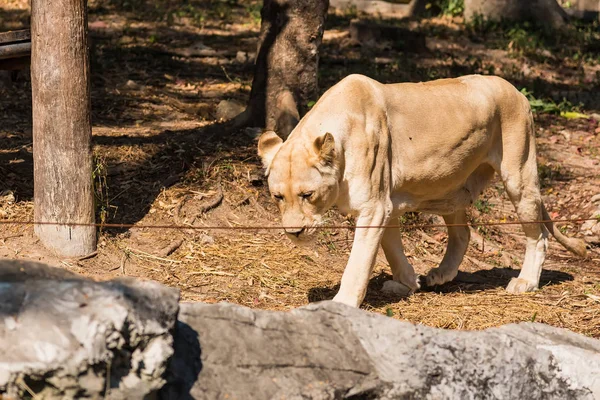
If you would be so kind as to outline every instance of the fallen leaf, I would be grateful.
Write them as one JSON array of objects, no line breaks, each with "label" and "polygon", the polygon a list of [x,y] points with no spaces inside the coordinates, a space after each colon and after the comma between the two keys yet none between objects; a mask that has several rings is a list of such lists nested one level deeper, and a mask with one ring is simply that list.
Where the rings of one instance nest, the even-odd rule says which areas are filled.
[{"label": "fallen leaf", "polygon": [[561,112],[560,115],[565,118],[568,119],[580,119],[582,118],[587,119],[591,118],[588,115],[576,112],[570,112],[566,111],[568,112]]}]

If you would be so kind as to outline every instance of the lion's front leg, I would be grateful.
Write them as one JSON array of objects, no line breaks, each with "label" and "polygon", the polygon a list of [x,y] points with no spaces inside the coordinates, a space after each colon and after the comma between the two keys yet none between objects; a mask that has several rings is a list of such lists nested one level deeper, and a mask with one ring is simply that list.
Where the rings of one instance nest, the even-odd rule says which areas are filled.
[{"label": "lion's front leg", "polygon": [[403,296],[408,296],[420,288],[418,276],[404,253],[400,229],[396,227],[386,229],[383,236],[381,244],[393,274],[393,279],[384,283],[382,290],[385,293],[393,294]]},{"label": "lion's front leg", "polygon": [[376,258],[377,253],[390,212],[384,206],[378,209],[367,213],[361,213],[357,220],[357,226],[366,228],[356,228],[351,254],[341,280],[340,288],[338,294],[334,297],[333,301],[340,302],[355,307],[359,307],[365,296],[369,280]]}]

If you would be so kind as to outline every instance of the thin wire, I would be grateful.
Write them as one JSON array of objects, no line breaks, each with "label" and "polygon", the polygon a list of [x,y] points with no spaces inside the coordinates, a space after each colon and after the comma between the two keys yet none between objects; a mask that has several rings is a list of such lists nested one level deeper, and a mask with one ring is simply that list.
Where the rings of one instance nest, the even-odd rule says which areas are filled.
[{"label": "thin wire", "polygon": [[[103,229],[161,229],[184,230],[270,230],[293,229],[300,229],[304,227],[262,226],[200,226],[178,225],[144,224],[108,223],[74,223],[42,221],[10,220],[0,220],[0,225],[44,225],[78,227],[95,227]],[[501,221],[479,222],[456,224],[417,224],[373,225],[355,226],[357,225],[323,225],[313,227],[316,229],[372,229],[391,228],[414,229],[454,227],[467,227],[490,226],[513,225],[522,225],[556,223],[571,223],[591,221],[600,221],[600,217],[586,218],[530,221],[521,222],[519,221]]]}]

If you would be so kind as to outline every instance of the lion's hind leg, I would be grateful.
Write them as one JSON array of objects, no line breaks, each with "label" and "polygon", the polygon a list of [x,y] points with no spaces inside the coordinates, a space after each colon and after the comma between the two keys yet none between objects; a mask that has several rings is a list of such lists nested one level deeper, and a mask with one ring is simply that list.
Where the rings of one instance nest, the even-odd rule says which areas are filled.
[{"label": "lion's hind leg", "polygon": [[542,224],[534,222],[542,220],[541,197],[537,180],[537,168],[527,164],[520,173],[516,171],[508,174],[505,180],[505,185],[509,196],[516,209],[517,213],[527,240],[524,262],[518,277],[512,279],[507,287],[507,291],[514,293],[519,293],[531,291],[537,289],[548,244],[548,232]]},{"label": "lion's hind leg", "polygon": [[537,289],[548,245],[548,231],[539,221],[543,219],[542,205],[537,166],[533,128],[531,117],[524,125],[525,132],[518,134],[512,132],[510,140],[506,139],[506,143],[500,167],[500,174],[509,197],[514,206],[526,237],[526,248],[524,261],[519,276],[511,280],[507,287],[507,291],[514,293],[528,292]]},{"label": "lion's hind leg", "polygon": [[448,226],[448,240],[446,252],[439,266],[429,271],[425,279],[427,286],[431,286],[440,285],[453,280],[458,273],[458,269],[463,259],[468,247],[470,239],[470,231],[468,226],[452,226],[456,224],[461,225],[466,224],[467,220],[466,210],[462,209],[452,214],[443,216],[445,222]]}]

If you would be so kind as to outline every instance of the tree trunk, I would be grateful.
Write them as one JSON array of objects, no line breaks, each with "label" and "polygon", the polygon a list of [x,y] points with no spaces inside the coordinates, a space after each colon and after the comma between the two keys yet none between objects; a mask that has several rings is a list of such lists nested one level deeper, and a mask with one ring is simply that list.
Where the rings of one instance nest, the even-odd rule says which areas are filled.
[{"label": "tree trunk", "polygon": [[248,106],[244,113],[245,124],[263,127],[277,132],[281,137],[286,138],[307,110],[309,101],[316,101],[318,96],[317,76],[318,66],[318,50],[322,39],[329,0],[265,0],[261,12],[262,22],[254,78]]},{"label": "tree trunk", "polygon": [[[31,66],[33,114],[34,198],[34,221],[83,224],[94,223],[94,202],[92,184],[92,169],[89,68],[86,5],[85,0],[56,0],[50,3],[42,0],[33,0],[31,33],[32,41]],[[35,231],[43,244],[63,256],[84,256],[96,250],[96,231],[94,226],[52,225],[35,225]]]},{"label": "tree trunk", "polygon": [[499,20],[503,19],[516,21],[531,20],[554,28],[558,28],[565,25],[568,20],[568,16],[556,0],[465,0],[465,9],[464,14],[467,21],[479,16],[492,20]]}]

